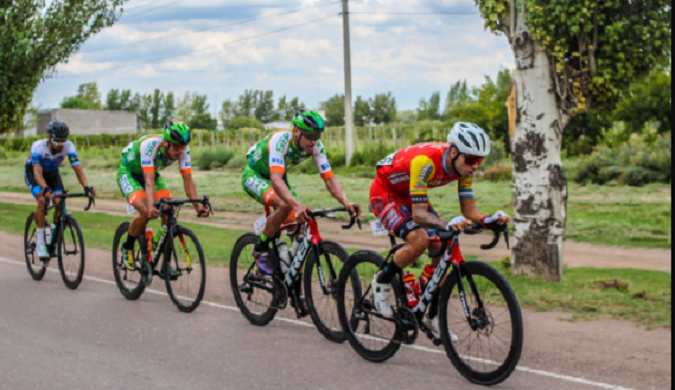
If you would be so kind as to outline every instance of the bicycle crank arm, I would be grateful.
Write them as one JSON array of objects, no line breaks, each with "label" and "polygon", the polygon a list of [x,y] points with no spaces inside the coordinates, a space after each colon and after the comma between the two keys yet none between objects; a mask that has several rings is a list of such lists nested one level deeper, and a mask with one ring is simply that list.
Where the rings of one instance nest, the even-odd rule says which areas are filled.
[{"label": "bicycle crank arm", "polygon": [[258,288],[265,291],[269,293],[274,293],[274,291],[273,287],[270,287],[263,283],[258,282],[249,280],[245,280],[245,283],[249,284],[252,287]]}]

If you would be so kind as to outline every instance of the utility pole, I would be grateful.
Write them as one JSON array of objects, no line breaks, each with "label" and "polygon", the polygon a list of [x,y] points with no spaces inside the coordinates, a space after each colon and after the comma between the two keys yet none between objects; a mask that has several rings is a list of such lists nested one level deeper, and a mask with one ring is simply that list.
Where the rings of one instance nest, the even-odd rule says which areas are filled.
[{"label": "utility pole", "polygon": [[352,109],[352,94],[351,71],[350,33],[349,22],[349,15],[348,0],[343,0],[343,23],[344,41],[345,93],[345,113],[346,153],[346,165],[350,166],[351,161],[354,151],[354,121]]}]

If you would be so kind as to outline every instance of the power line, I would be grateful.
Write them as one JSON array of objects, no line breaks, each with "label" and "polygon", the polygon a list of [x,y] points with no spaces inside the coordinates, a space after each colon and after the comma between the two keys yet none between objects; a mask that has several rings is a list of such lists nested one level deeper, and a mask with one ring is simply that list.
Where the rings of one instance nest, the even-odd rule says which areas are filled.
[{"label": "power line", "polygon": [[141,8],[147,7],[148,6],[159,2],[164,0],[154,0],[142,5],[140,5],[126,9],[125,11],[129,11],[134,10]]},{"label": "power line", "polygon": [[307,22],[282,28],[268,32],[253,36],[239,39],[220,44],[202,48],[174,55],[161,57],[118,66],[111,67],[104,69],[86,72],[81,72],[77,74],[63,76],[60,78],[67,78],[76,77],[83,75],[91,74],[130,67],[168,59],[180,57],[199,52],[207,51],[212,49],[237,43],[244,41],[255,39],[308,25],[332,18],[340,15],[337,14],[317,19]]},{"label": "power line", "polygon": [[480,13],[473,11],[458,11],[454,12],[350,12],[350,14],[354,14],[359,15],[357,14],[368,15],[477,15]]},{"label": "power line", "polygon": [[334,2],[325,4],[296,10],[279,13],[262,17],[255,18],[227,24],[218,25],[198,30],[190,31],[190,32],[171,35],[161,37],[135,41],[94,50],[80,51],[80,53],[91,53],[105,51],[121,47],[124,47],[132,45],[145,43],[159,40],[185,36],[196,33],[222,28],[234,26],[271,18],[300,12],[308,10],[326,7],[341,3],[341,1]]},{"label": "power line", "polygon": [[186,0],[178,0],[171,3],[166,4],[137,13],[130,15],[125,18],[123,14],[122,15],[122,20],[127,20],[131,18],[137,17],[137,16],[149,13],[153,11],[171,6],[184,1]]}]

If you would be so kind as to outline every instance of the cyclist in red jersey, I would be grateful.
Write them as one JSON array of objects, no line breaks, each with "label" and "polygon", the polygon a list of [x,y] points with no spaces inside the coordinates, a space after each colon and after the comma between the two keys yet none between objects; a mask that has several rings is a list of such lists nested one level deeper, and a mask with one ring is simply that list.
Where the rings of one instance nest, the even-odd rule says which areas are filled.
[{"label": "cyclist in red jersey", "polygon": [[[469,123],[457,123],[450,132],[447,143],[428,143],[411,146],[389,156],[378,164],[376,177],[371,187],[370,198],[370,209],[391,233],[405,241],[405,246],[396,253],[393,261],[374,277],[372,282],[375,305],[382,315],[389,318],[394,317],[390,301],[390,284],[397,273],[420,257],[427,249],[436,250],[441,248],[430,248],[429,236],[440,230],[464,231],[474,221],[487,224],[497,221],[501,225],[510,223],[510,217],[501,211],[492,216],[485,215],[477,207],[473,192],[473,175],[490,151],[491,147],[489,136],[477,125]],[[434,210],[428,198],[428,189],[444,186],[454,181],[458,182],[460,203],[463,216],[456,218],[449,222],[442,220]],[[432,302],[428,318],[424,319],[425,326],[438,333],[437,303]],[[433,259],[433,267],[437,266],[441,258]]]}]

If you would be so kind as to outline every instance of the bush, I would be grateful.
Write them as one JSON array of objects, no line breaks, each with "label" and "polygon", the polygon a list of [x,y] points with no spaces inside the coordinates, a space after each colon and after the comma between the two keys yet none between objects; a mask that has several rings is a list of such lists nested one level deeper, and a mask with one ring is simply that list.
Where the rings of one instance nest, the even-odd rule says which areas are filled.
[{"label": "bush", "polygon": [[0,160],[6,160],[7,158],[7,153],[6,153],[4,148],[0,147]]},{"label": "bush", "polygon": [[512,181],[512,165],[508,164],[508,165],[501,164],[503,165],[496,165],[489,168],[485,171],[483,175],[483,179],[489,181]]},{"label": "bush", "polygon": [[227,168],[236,169],[240,169],[244,167],[248,162],[246,155],[240,153],[235,156],[228,162],[226,166]]},{"label": "bush", "polygon": [[626,143],[616,148],[611,148],[607,146],[600,146],[589,156],[580,160],[577,171],[574,176],[575,181],[583,183],[588,181],[598,184],[603,184],[616,180],[620,185],[641,186],[655,182],[670,183],[672,175],[672,153],[671,134],[659,136],[653,144],[647,143],[642,137],[634,136]]},{"label": "bush", "polygon": [[230,160],[236,155],[234,151],[224,147],[215,147],[217,148],[206,149],[202,151],[199,155],[197,159],[197,167],[202,170],[209,170],[214,169],[221,168],[227,165]]},{"label": "bush", "polygon": [[228,127],[230,129],[253,128],[259,129],[263,129],[263,123],[257,120],[257,119],[245,116],[241,116],[231,121]]}]

